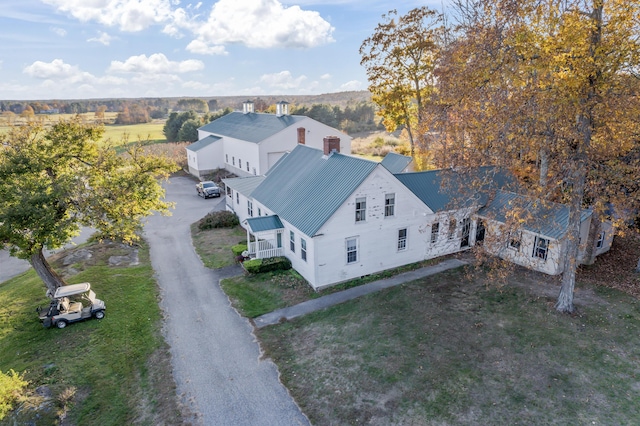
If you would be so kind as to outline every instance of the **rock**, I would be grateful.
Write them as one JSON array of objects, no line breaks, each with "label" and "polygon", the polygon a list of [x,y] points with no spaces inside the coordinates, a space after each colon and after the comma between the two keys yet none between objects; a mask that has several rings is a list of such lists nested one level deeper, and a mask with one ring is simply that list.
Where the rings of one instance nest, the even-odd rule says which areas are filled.
[{"label": "rock", "polygon": [[74,251],[70,254],[64,257],[63,264],[66,266],[90,259],[92,255],[91,251],[83,248],[84,249],[79,249]]}]

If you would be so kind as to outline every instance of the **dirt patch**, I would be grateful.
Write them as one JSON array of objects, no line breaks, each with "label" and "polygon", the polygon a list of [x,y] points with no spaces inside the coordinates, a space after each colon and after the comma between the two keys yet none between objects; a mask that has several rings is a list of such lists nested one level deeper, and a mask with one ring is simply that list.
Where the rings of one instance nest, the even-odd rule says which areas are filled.
[{"label": "dirt patch", "polygon": [[56,271],[65,278],[75,275],[89,267],[99,265],[108,265],[114,267],[127,267],[139,265],[138,251],[138,247],[134,245],[130,245],[119,242],[105,240],[101,242],[97,242],[84,246],[71,248],[55,254],[50,257],[49,261]]}]

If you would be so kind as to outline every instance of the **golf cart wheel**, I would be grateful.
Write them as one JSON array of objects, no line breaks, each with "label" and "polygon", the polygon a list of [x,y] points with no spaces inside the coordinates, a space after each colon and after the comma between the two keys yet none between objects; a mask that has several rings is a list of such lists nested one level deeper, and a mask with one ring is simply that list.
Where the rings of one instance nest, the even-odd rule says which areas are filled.
[{"label": "golf cart wheel", "polygon": [[94,313],[94,317],[97,319],[103,319],[105,315],[105,314],[104,310],[99,310]]},{"label": "golf cart wheel", "polygon": [[52,322],[50,318],[45,318],[43,321],[43,326],[46,328],[50,328],[52,324]]},{"label": "golf cart wheel", "polygon": [[63,320],[58,320],[56,323],[56,327],[60,329],[62,329],[66,327],[67,325],[67,321]]}]

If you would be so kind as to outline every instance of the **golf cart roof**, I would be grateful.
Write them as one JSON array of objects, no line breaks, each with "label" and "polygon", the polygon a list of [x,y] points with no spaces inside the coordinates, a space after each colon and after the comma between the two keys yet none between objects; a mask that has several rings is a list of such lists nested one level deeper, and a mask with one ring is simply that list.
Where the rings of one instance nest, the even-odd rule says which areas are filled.
[{"label": "golf cart roof", "polygon": [[78,284],[68,285],[57,288],[54,297],[57,298],[67,297],[70,296],[86,292],[86,291],[90,290],[90,283],[86,282],[87,283],[82,283]]}]

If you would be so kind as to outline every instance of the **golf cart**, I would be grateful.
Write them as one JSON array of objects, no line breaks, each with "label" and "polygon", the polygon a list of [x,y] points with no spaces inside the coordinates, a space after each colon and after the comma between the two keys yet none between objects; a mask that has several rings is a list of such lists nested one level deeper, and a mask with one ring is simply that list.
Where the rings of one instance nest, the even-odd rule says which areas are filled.
[{"label": "golf cart", "polygon": [[54,326],[61,329],[66,327],[70,323],[92,318],[100,319],[104,318],[106,306],[102,300],[96,298],[95,294],[90,288],[90,283],[82,283],[58,287],[53,295],[48,294],[52,299],[48,308],[45,311],[38,306],[37,311],[40,319],[43,323],[44,327],[48,328]]}]

